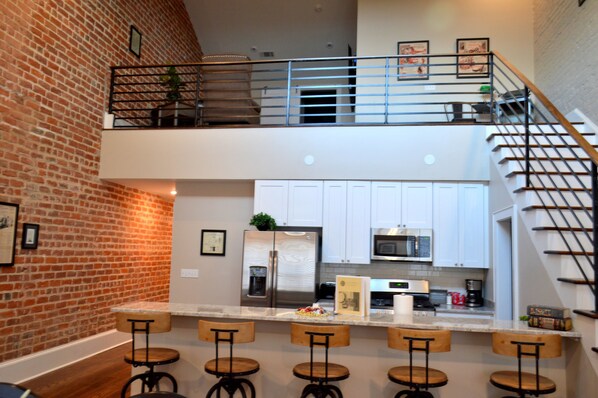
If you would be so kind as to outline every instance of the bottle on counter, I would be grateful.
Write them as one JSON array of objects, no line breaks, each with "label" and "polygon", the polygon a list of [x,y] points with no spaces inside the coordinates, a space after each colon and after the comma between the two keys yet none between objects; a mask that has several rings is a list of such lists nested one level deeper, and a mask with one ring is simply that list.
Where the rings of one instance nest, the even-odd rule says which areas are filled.
[{"label": "bottle on counter", "polygon": [[453,292],[447,292],[446,300],[446,304],[448,307],[452,306],[452,298]]}]

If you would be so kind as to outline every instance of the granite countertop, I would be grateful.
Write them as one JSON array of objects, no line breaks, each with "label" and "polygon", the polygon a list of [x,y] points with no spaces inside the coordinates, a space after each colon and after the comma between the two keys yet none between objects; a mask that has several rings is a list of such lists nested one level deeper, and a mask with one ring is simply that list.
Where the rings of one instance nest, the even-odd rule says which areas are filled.
[{"label": "granite countertop", "polygon": [[175,316],[222,318],[264,321],[327,323],[377,327],[400,327],[442,330],[450,330],[460,332],[470,332],[487,333],[504,331],[534,334],[559,334],[564,337],[581,338],[581,333],[574,331],[555,331],[528,327],[526,322],[520,322],[489,319],[479,319],[452,317],[442,317],[442,313],[435,316],[405,316],[373,311],[370,315],[363,317],[352,315],[338,315],[332,314],[319,317],[297,315],[293,309],[236,306],[206,305],[159,302],[136,302],[112,308],[112,312],[146,312],[169,312]]},{"label": "granite countertop", "polygon": [[494,316],[494,306],[486,305],[478,307],[469,307],[462,305],[453,305],[441,304],[436,307],[436,311],[437,315],[444,313],[460,314],[471,315],[487,315]]}]

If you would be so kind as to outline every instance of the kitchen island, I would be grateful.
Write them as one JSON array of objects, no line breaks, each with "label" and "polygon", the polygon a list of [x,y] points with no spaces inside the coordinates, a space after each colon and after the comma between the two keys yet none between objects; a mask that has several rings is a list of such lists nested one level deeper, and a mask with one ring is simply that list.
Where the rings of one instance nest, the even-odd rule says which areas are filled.
[{"label": "kitchen island", "polygon": [[390,367],[408,363],[408,353],[389,349],[386,342],[386,327],[404,327],[426,329],[443,329],[453,331],[451,353],[431,354],[431,365],[448,373],[449,382],[445,387],[431,390],[436,397],[459,397],[467,387],[468,396],[489,397],[502,396],[500,391],[489,384],[488,377],[494,371],[500,369],[516,369],[516,359],[492,354],[491,331],[506,331],[529,333],[557,333],[565,337],[563,357],[541,362],[542,373],[556,381],[558,388],[553,397],[575,396],[572,391],[566,392],[567,353],[575,351],[580,335],[577,331],[559,332],[528,327],[525,322],[518,322],[435,316],[397,316],[384,312],[375,312],[365,317],[338,315],[310,317],[296,315],[293,309],[143,302],[115,307],[112,311],[167,311],[173,315],[171,333],[152,335],[151,344],[174,348],[180,351],[181,360],[167,367],[179,382],[179,392],[189,398],[203,397],[216,378],[203,372],[203,364],[214,356],[213,344],[200,342],[197,337],[197,322],[199,318],[207,319],[256,320],[256,339],[254,343],[235,346],[235,355],[255,358],[262,365],[258,373],[250,377],[256,386],[258,397],[299,397],[305,382],[291,375],[294,364],[309,360],[309,349],[290,344],[290,322],[303,322],[345,324],[351,326],[351,343],[349,347],[332,349],[330,353],[331,361],[343,364],[351,370],[351,376],[338,384],[347,397],[393,397],[401,387],[387,380],[387,372]]}]

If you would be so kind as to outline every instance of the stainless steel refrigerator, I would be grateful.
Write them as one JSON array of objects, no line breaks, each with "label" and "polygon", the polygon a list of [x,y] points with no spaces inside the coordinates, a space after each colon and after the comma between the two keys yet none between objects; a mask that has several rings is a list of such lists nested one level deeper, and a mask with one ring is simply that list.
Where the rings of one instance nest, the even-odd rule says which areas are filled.
[{"label": "stainless steel refrigerator", "polygon": [[316,290],[319,280],[319,236],[316,232],[280,231],[245,231],[244,236],[242,283],[241,292],[241,306],[293,308],[310,305],[316,301]]}]

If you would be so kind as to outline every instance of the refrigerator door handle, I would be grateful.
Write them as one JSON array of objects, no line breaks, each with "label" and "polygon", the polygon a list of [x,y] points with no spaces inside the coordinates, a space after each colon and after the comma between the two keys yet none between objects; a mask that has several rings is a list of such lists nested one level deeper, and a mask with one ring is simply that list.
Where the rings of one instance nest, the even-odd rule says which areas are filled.
[{"label": "refrigerator door handle", "polygon": [[277,290],[278,268],[278,250],[274,250],[269,253],[270,264],[272,271],[271,279],[271,283],[272,301],[270,306],[273,307],[276,305],[277,299],[276,294]]}]

